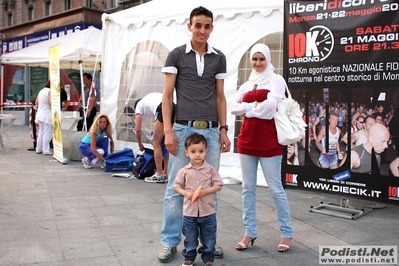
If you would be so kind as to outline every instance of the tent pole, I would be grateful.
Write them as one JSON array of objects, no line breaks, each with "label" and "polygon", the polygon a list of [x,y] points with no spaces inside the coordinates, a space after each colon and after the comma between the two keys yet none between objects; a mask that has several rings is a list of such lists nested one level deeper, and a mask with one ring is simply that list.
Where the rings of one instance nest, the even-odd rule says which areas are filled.
[{"label": "tent pole", "polygon": [[81,97],[83,110],[83,126],[85,129],[87,133],[88,131],[86,123],[86,113],[87,113],[86,109],[87,109],[86,107],[84,87],[85,86],[83,80],[83,71],[82,60],[79,60],[80,71],[81,85]]},{"label": "tent pole", "polygon": [[1,86],[0,103],[1,103],[0,110],[1,115],[3,112],[3,108],[4,102],[3,102],[4,86],[4,64],[1,64]]},{"label": "tent pole", "polygon": [[[1,64],[1,87],[0,92],[1,90],[0,101],[0,114],[3,114],[3,107],[4,103],[3,101],[4,83],[4,66],[5,65]],[[0,134],[0,145],[3,146],[3,141],[2,134]],[[3,125],[3,120],[0,120],[0,130],[2,129]]]}]

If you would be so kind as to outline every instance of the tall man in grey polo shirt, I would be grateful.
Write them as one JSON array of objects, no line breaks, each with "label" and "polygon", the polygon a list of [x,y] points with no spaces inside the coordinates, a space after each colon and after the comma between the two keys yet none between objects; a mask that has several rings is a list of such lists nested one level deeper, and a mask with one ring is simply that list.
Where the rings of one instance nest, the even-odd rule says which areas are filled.
[{"label": "tall man in grey polo shirt", "polygon": [[[181,239],[183,197],[174,191],[173,185],[177,172],[190,161],[184,154],[184,142],[187,137],[195,132],[204,135],[208,143],[208,153],[206,159],[214,168],[219,169],[220,153],[229,151],[231,145],[227,135],[226,115],[227,111],[224,90],[224,80],[227,76],[226,71],[226,59],[223,53],[209,45],[207,41],[213,29],[213,16],[212,12],[203,7],[197,7],[190,13],[190,21],[187,26],[192,35],[191,40],[185,45],[180,46],[171,51],[162,70],[165,75],[162,109],[164,121],[165,145],[170,154],[169,165],[169,181],[166,189],[164,201],[164,217],[161,238],[162,248],[158,256],[160,262],[167,262],[171,261],[176,250],[176,246],[180,243]],[[173,98],[173,92],[176,87],[177,102],[176,119],[172,129],[171,121]],[[216,257],[223,257],[223,252],[217,245],[214,251]]]}]

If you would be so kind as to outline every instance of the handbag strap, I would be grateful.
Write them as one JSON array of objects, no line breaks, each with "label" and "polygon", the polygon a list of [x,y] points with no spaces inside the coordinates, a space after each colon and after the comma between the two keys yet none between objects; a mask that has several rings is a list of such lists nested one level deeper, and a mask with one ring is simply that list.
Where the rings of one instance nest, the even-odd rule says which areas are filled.
[{"label": "handbag strap", "polygon": [[[291,94],[289,90],[286,82],[284,78],[285,87],[285,91],[284,96],[289,99],[293,99],[292,98]],[[274,79],[277,75],[276,73],[271,80],[270,83],[272,83]]]},{"label": "handbag strap", "polygon": [[285,84],[285,93],[289,96],[286,98],[291,99],[292,99],[292,96],[290,92],[286,83]]}]

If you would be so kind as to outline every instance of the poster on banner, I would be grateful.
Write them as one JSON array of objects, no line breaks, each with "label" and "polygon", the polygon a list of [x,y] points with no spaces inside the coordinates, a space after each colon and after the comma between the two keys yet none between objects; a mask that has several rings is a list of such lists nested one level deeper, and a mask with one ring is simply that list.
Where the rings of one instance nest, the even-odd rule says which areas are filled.
[{"label": "poster on banner", "polygon": [[63,155],[63,145],[61,125],[61,116],[60,93],[60,74],[59,45],[56,45],[49,48],[49,75],[51,91],[51,107],[52,115],[53,145],[53,155],[58,161],[62,163],[66,163],[66,160]]},{"label": "poster on banner", "polygon": [[286,186],[311,191],[333,194],[339,197],[387,203],[399,205],[399,125],[399,86],[399,2],[390,0],[304,1],[285,0],[284,7],[284,75],[293,97],[301,104],[304,115],[303,119],[309,126],[304,139],[288,147],[285,157],[287,161],[283,166],[283,178]]}]

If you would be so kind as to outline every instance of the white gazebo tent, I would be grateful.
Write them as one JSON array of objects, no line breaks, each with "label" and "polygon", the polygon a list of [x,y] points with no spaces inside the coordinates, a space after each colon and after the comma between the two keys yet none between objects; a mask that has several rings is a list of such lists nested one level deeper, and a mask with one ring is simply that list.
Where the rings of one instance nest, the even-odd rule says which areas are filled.
[{"label": "white gazebo tent", "polygon": [[[196,6],[204,6],[213,12],[214,18],[214,29],[208,42],[227,56],[227,68],[228,77],[225,81],[225,92],[228,103],[237,90],[238,70],[240,61],[247,50],[264,36],[275,33],[283,32],[283,0],[253,0],[249,1],[235,0],[195,0],[191,1],[183,0],[166,1],[162,0],[153,0],[153,1],[119,12],[111,14],[103,14],[102,18],[104,38],[102,40],[102,76],[101,81],[102,99],[102,111],[108,114],[115,127],[120,110],[121,95],[120,90],[127,87],[130,93],[123,93],[129,97],[134,94],[139,95],[138,91],[145,87],[140,84],[132,84],[149,78],[156,79],[156,72],[138,72],[141,76],[137,77],[137,71],[133,68],[126,67],[130,61],[138,61],[140,56],[149,51],[139,51],[143,44],[149,46],[156,44],[164,50],[169,51],[178,46],[186,43],[190,38],[190,33],[187,28],[190,13]],[[232,152],[222,155],[220,171],[225,176],[233,177],[240,173],[237,154]],[[235,117],[228,113],[229,139],[234,143],[234,131]],[[117,140],[116,145],[120,147],[130,145],[130,143]],[[163,54],[156,54],[161,63]]]},{"label": "white gazebo tent", "polygon": [[93,70],[95,67],[95,63],[101,61],[96,57],[101,54],[101,48],[100,44],[101,40],[101,30],[94,27],[90,27],[87,29],[75,32],[58,38],[52,39],[35,44],[17,51],[1,55],[1,63],[6,64],[34,66],[48,67],[48,48],[58,44],[60,45],[60,68],[69,69],[80,69],[80,64],[83,69]]},{"label": "white gazebo tent", "polygon": [[[48,50],[49,48],[58,44],[60,45],[60,68],[67,69],[80,69],[81,83],[83,85],[83,69],[95,71],[100,69],[101,56],[101,30],[94,27],[90,27],[87,29],[79,31],[57,38],[44,41],[17,51],[1,55],[1,64],[7,64],[29,66],[36,67],[34,66],[49,67],[49,59]],[[0,97],[4,96],[2,91]],[[0,102],[4,102],[1,98]],[[2,82],[4,80],[2,76]]]}]

